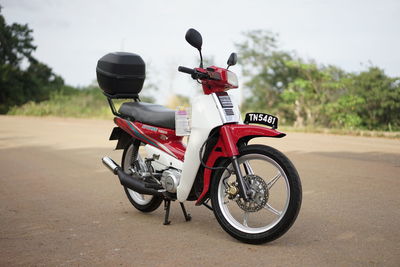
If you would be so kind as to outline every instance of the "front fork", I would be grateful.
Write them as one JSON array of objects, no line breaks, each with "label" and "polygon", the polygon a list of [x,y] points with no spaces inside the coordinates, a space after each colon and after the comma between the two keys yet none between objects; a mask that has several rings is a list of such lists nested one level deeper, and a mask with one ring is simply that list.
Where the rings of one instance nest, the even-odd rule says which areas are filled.
[{"label": "front fork", "polygon": [[237,181],[239,188],[239,194],[244,200],[248,201],[249,199],[248,195],[252,192],[249,192],[249,187],[243,177],[238,160],[237,156],[234,156],[231,158],[232,162],[233,168],[235,172]]},{"label": "front fork", "polygon": [[[232,165],[237,177],[237,186],[239,190],[239,194],[243,199],[248,200],[252,198],[255,193],[246,180],[241,171],[238,160],[239,152],[239,147],[242,145],[246,145],[249,140],[255,137],[272,137],[279,138],[286,135],[277,131],[276,130],[254,125],[232,124],[225,124],[219,128],[220,136],[212,151],[208,156],[206,166],[216,166],[218,158],[230,158]],[[203,203],[209,190],[212,173],[211,169],[204,169],[204,184],[202,192],[197,200],[196,205],[199,205]],[[244,169],[247,175],[254,175],[253,171],[250,165],[245,160],[244,165]],[[232,190],[234,193],[236,190]]]}]

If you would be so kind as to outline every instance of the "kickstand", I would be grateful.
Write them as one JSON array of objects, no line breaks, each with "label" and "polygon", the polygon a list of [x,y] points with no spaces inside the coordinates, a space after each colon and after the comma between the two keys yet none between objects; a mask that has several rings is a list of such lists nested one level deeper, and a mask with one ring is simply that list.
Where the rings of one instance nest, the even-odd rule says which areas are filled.
[{"label": "kickstand", "polygon": [[210,199],[207,199],[206,201],[201,204],[203,205],[210,210],[213,211],[213,209],[208,203]]},{"label": "kickstand", "polygon": [[185,208],[184,203],[180,202],[180,205],[184,215],[186,221],[190,221],[192,217],[191,216],[191,215],[187,213]]},{"label": "kickstand", "polygon": [[167,199],[165,199],[164,202],[164,210],[166,210],[164,222],[163,224],[165,225],[169,225],[171,222],[170,220],[169,222],[169,217],[171,202],[171,200]]}]

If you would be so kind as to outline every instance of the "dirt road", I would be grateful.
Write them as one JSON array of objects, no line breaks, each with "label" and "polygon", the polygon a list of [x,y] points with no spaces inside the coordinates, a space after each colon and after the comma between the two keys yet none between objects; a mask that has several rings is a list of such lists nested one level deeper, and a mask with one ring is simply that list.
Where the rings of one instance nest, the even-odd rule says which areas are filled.
[{"label": "dirt road", "polygon": [[400,266],[400,141],[396,140],[328,135],[292,133],[282,139],[257,139],[284,151],[298,168],[303,184],[303,205],[296,223],[283,237],[271,243],[259,246],[243,244],[233,239],[220,228],[211,211],[188,202],[187,207],[193,218],[192,222],[185,222],[177,204],[173,202],[170,226],[162,226],[163,213],[160,209],[151,214],[142,214],[135,210],[127,200],[117,179],[104,168],[100,160],[103,155],[109,155],[119,161],[122,152],[113,150],[115,143],[107,140],[113,125],[108,121],[51,118],[47,119],[0,116],[0,266],[26,265],[65,266],[99,265],[106,266],[129,265],[166,266],[344,266]]}]

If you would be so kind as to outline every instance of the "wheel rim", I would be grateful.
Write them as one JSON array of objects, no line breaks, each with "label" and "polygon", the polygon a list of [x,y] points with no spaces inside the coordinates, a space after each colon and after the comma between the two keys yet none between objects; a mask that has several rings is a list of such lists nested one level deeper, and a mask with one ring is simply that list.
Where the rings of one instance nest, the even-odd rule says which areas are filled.
[{"label": "wheel rim", "polygon": [[[260,193],[259,196],[263,196],[265,201],[261,201],[262,209],[253,207],[257,204],[256,200],[248,202],[249,209],[244,207],[242,198],[238,200],[230,199],[227,192],[228,184],[236,181],[236,175],[230,175],[227,170],[223,173],[218,185],[218,203],[224,217],[231,226],[242,232],[253,234],[261,233],[270,230],[280,222],[286,213],[289,205],[290,195],[290,187],[286,174],[278,163],[269,157],[261,154],[248,154],[239,158],[239,163],[243,172],[249,180],[253,180],[253,184],[257,184]],[[228,165],[228,169],[232,171],[233,169],[232,165]],[[266,182],[264,184],[259,179],[261,178]]]},{"label": "wheel rim", "polygon": [[[130,196],[136,203],[141,205],[145,205],[149,204],[153,197],[154,196],[148,195],[140,194],[128,188],[127,189]],[[129,168],[133,168],[137,171],[135,167],[132,167],[132,163],[136,160],[133,157],[133,144],[131,144],[128,149],[125,156],[124,165],[124,171],[128,173],[130,172]],[[140,166],[145,166],[141,156],[140,157],[139,152],[138,150],[137,158],[140,164]]]}]

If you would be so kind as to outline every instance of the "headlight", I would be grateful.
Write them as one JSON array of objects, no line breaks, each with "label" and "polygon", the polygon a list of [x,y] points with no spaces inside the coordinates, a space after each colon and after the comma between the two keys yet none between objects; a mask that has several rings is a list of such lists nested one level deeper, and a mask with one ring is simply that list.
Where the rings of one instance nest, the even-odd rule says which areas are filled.
[{"label": "headlight", "polygon": [[238,87],[238,79],[236,74],[228,70],[227,73],[227,79],[228,83],[234,87]]}]

